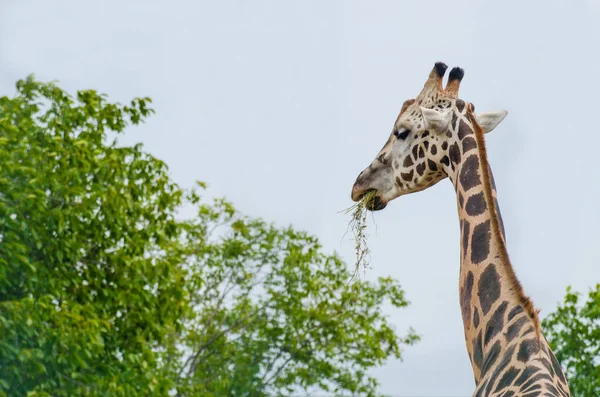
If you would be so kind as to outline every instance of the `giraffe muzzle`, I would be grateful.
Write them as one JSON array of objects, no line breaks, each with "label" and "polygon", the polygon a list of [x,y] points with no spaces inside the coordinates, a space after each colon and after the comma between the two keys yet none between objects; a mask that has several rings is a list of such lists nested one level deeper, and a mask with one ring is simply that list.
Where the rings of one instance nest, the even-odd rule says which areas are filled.
[{"label": "giraffe muzzle", "polygon": [[[381,199],[380,195],[375,195],[365,203],[365,207],[369,210],[374,211],[382,210],[387,206],[387,202]],[[374,192],[378,191],[375,189],[367,189],[365,190],[361,189],[360,185],[356,184],[353,187],[351,197],[353,201],[357,202],[361,200],[367,193]]]}]

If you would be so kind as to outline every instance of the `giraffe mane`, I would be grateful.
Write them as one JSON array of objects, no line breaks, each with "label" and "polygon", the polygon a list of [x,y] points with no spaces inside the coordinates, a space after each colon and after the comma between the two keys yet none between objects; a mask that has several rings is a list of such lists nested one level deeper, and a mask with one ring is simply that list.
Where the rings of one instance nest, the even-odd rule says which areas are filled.
[{"label": "giraffe mane", "polygon": [[522,285],[518,279],[514,270],[510,263],[510,260],[504,239],[501,232],[499,221],[497,213],[498,209],[493,200],[493,196],[491,182],[490,170],[485,143],[484,133],[481,127],[477,122],[470,104],[469,103],[467,112],[472,124],[478,148],[481,165],[482,178],[482,182],[485,195],[489,208],[493,208],[490,214],[491,224],[491,229],[493,236],[500,244],[499,250],[503,263],[508,264],[506,270],[509,277],[509,281],[513,286],[516,293],[525,311],[530,317],[534,324],[537,342],[541,352],[541,327],[538,315],[538,311],[529,297],[525,295]]}]

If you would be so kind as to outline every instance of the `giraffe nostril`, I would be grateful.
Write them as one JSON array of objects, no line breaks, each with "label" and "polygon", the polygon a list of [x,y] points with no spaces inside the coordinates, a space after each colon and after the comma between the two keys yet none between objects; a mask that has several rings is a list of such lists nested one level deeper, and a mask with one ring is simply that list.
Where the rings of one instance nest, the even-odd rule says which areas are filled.
[{"label": "giraffe nostril", "polygon": [[352,189],[351,195],[351,199],[356,202],[360,201],[366,192],[362,187],[360,182],[357,178],[357,180],[353,186]]},{"label": "giraffe nostril", "polygon": [[375,190],[373,189],[367,189],[369,190],[364,190],[359,193],[357,197],[359,199],[357,200],[362,200],[366,194],[371,192]]}]

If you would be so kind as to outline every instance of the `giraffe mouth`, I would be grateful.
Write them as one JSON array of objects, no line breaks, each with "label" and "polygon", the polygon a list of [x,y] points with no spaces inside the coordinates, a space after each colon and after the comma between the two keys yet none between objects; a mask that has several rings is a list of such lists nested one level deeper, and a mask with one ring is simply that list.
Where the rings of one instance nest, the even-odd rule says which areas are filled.
[{"label": "giraffe mouth", "polygon": [[375,211],[383,210],[387,205],[387,202],[383,201],[379,196],[375,196],[365,204],[365,206],[368,210]]},{"label": "giraffe mouth", "polygon": [[[383,201],[380,196],[375,194],[371,197],[365,202],[365,208],[371,211],[376,211],[383,210],[387,206],[387,202]],[[369,193],[377,193],[377,189],[369,189],[361,193],[359,197],[357,197],[356,201],[359,201],[363,199],[363,197]]]}]

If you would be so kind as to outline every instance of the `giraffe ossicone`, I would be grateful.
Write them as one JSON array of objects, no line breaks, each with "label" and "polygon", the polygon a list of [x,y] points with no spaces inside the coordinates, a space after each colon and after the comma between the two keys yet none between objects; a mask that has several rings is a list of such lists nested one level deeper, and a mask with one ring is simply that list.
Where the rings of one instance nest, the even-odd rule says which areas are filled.
[{"label": "giraffe ossicone", "polygon": [[366,205],[369,210],[381,210],[395,198],[427,189],[448,177],[455,188],[460,227],[460,261],[459,298],[467,350],[472,366],[476,385],[474,396],[521,397],[569,397],[570,393],[565,377],[540,328],[537,312],[518,281],[507,252],[504,227],[498,204],[495,184],[486,154],[484,135],[497,127],[508,114],[504,110],[476,114],[472,103],[459,99],[458,94],[464,71],[458,67],[451,69],[445,89],[442,82],[448,66],[438,61],[434,66],[422,90],[416,98],[405,101],[389,137],[371,164],[359,174],[353,186],[351,196],[354,201],[360,201],[368,191],[373,193]]}]

